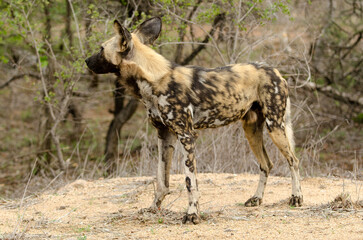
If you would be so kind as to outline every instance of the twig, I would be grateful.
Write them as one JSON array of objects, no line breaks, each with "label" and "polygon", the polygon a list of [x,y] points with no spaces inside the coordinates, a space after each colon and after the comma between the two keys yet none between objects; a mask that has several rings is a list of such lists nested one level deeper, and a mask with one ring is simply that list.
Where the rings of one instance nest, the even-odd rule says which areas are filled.
[{"label": "twig", "polygon": [[[235,57],[234,59],[234,55],[237,51],[236,52],[237,47],[239,31],[239,28],[238,24],[237,24],[235,33],[233,45],[232,52],[232,57],[230,58],[234,61],[231,63],[235,63],[236,59]],[[241,18],[240,17],[241,11],[241,4],[242,4],[241,0],[240,0],[238,4],[238,14],[237,19]]]},{"label": "twig", "polygon": [[341,92],[335,89],[331,86],[320,86],[312,82],[304,82],[303,87],[309,90],[315,91],[315,90],[320,92],[327,96],[339,101],[348,103],[359,106],[363,106],[363,97],[359,94],[352,95],[351,93]]},{"label": "twig", "polygon": [[158,45],[155,46],[158,47],[166,45],[172,45],[187,44],[200,45],[209,46],[213,46],[212,44],[201,42],[195,42],[191,41],[191,42],[182,41],[180,42],[168,42],[162,43]]},{"label": "twig", "polygon": [[59,179],[57,178],[65,172],[61,172],[57,174],[49,183],[43,190],[43,192],[46,191],[49,186],[57,179]]},{"label": "twig", "polygon": [[79,41],[80,48],[82,53],[82,56],[86,56],[85,55],[82,42],[80,34],[79,26],[77,18],[74,11],[73,5],[71,1],[72,0],[68,0],[73,16],[75,23],[78,37]]},{"label": "twig", "polygon": [[[27,14],[24,9],[23,7],[23,13],[26,18],[26,23],[31,34],[32,40],[33,45],[37,56],[39,72],[40,72],[40,77],[42,84],[44,94],[49,100],[50,98],[47,90],[46,83],[44,78],[43,71],[41,65],[41,61],[39,51],[36,40],[35,39],[34,33],[29,21],[28,17],[30,10]],[[47,102],[47,105],[51,116],[54,121],[56,118],[52,107],[50,103],[51,102]]]},{"label": "twig", "polygon": [[40,76],[38,74],[34,73],[21,73],[23,74],[18,74],[12,77],[4,83],[1,86],[0,84],[0,89],[4,88],[10,84],[10,83],[14,81],[22,78],[26,76],[28,76],[38,79],[40,79]]},{"label": "twig", "polygon": [[227,62],[224,57],[219,48],[213,37],[213,36],[210,35],[202,26],[198,24],[193,21],[185,19],[186,18],[181,17],[173,12],[168,8],[166,8],[160,4],[158,4],[160,8],[167,10],[168,13],[185,22],[187,22],[191,24],[193,24],[199,27],[210,39],[214,47],[217,51],[218,54],[225,65],[227,64]]},{"label": "twig", "polygon": [[[174,61],[178,64],[182,63],[181,62],[181,59],[184,48],[184,45],[177,45],[177,48],[176,48]],[[197,0],[199,1],[195,3],[192,9],[192,11],[190,11],[188,15],[187,20],[191,20],[194,14],[198,8],[202,0]],[[180,25],[178,29],[179,35],[179,39],[180,41],[184,41],[184,38],[186,33],[183,28],[183,25]]]},{"label": "twig", "polygon": [[[205,38],[205,39],[201,42],[205,44],[209,42],[210,36],[214,36],[213,35],[221,21],[223,21],[225,18],[225,14],[218,14],[215,18],[213,23],[212,28]],[[183,60],[181,64],[183,65],[187,65],[190,62],[204,49],[206,45],[201,44],[187,57]]]}]

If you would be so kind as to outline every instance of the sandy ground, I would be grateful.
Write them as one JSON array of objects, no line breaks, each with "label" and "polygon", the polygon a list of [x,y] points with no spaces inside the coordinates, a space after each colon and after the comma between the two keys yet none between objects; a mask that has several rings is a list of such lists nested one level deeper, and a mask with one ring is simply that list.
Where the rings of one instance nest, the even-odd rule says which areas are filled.
[{"label": "sandy ground", "polygon": [[301,181],[304,195],[304,206],[300,208],[292,208],[288,206],[287,201],[290,194],[290,178],[270,177],[267,185],[263,205],[259,207],[247,208],[243,204],[254,192],[258,182],[258,176],[246,174],[237,175],[229,174],[199,174],[198,177],[201,194],[200,206],[203,220],[200,225],[180,224],[187,205],[187,195],[184,184],[184,175],[173,175],[171,179],[171,193],[163,203],[163,209],[157,214],[139,210],[149,207],[153,199],[154,190],[152,177],[121,178],[93,181],[78,180],[55,192],[48,192],[22,200],[0,200],[0,239],[14,239],[14,234],[23,239],[160,239],[300,239],[363,239],[363,209],[357,205],[345,209],[339,208],[339,202],[332,203],[341,192],[349,193],[353,202],[363,198],[363,182],[344,179],[306,178]]}]

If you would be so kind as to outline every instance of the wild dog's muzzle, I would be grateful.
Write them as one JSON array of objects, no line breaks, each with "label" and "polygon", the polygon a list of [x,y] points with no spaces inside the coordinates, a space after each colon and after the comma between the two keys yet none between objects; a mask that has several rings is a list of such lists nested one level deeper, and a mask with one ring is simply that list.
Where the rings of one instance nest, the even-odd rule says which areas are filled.
[{"label": "wild dog's muzzle", "polygon": [[118,66],[111,63],[106,60],[103,53],[103,50],[102,50],[97,53],[86,59],[85,61],[89,69],[93,71],[94,73],[98,74],[115,73],[119,73],[119,71],[120,71]]}]

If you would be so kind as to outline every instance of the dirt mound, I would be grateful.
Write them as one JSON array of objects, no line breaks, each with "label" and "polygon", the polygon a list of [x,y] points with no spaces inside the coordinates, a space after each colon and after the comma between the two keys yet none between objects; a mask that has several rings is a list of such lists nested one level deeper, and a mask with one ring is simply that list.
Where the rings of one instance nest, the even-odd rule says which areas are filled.
[{"label": "dirt mound", "polygon": [[[228,174],[199,174],[198,177],[201,194],[200,204],[202,223],[198,225],[181,225],[181,219],[187,207],[187,194],[185,188],[183,175],[171,175],[171,193],[163,203],[161,211],[154,213],[147,210],[153,199],[154,189],[152,177],[121,178],[93,181],[78,180],[55,192],[51,192],[21,200],[0,200],[0,239],[11,239],[15,236],[26,239],[197,239],[220,239],[224,238],[241,239],[360,239],[363,234],[363,211],[357,201],[363,199],[362,181],[353,181],[345,179],[307,178],[302,180],[302,187],[304,195],[304,206],[300,208],[292,208],[288,206],[287,201],[291,193],[290,178],[270,177],[267,185],[263,205],[259,207],[246,208],[243,203],[253,194],[258,182],[258,176],[245,174],[238,175]],[[345,209],[337,212],[336,209]]]}]

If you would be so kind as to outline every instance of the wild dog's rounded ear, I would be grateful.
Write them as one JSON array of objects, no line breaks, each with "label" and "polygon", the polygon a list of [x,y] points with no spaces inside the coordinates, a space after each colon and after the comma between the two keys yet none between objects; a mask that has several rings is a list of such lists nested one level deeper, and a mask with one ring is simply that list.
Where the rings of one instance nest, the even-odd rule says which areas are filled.
[{"label": "wild dog's rounded ear", "polygon": [[160,17],[155,17],[145,21],[141,24],[138,27],[134,32],[144,44],[153,44],[155,40],[159,37],[161,30],[162,26],[162,22]]},{"label": "wild dog's rounded ear", "polygon": [[128,48],[130,40],[131,40],[131,35],[129,31],[124,27],[116,20],[115,20],[113,25],[115,33],[122,38],[120,38],[120,44],[119,42],[120,50],[118,51],[122,52],[126,50]]},{"label": "wild dog's rounded ear", "polygon": [[113,27],[116,34],[120,34],[122,31],[122,25],[116,20],[114,20],[114,22]]},{"label": "wild dog's rounded ear", "polygon": [[129,31],[124,27],[116,20],[114,22],[113,28],[114,26],[114,30],[117,35],[119,35],[127,40],[131,40],[131,35]]}]

